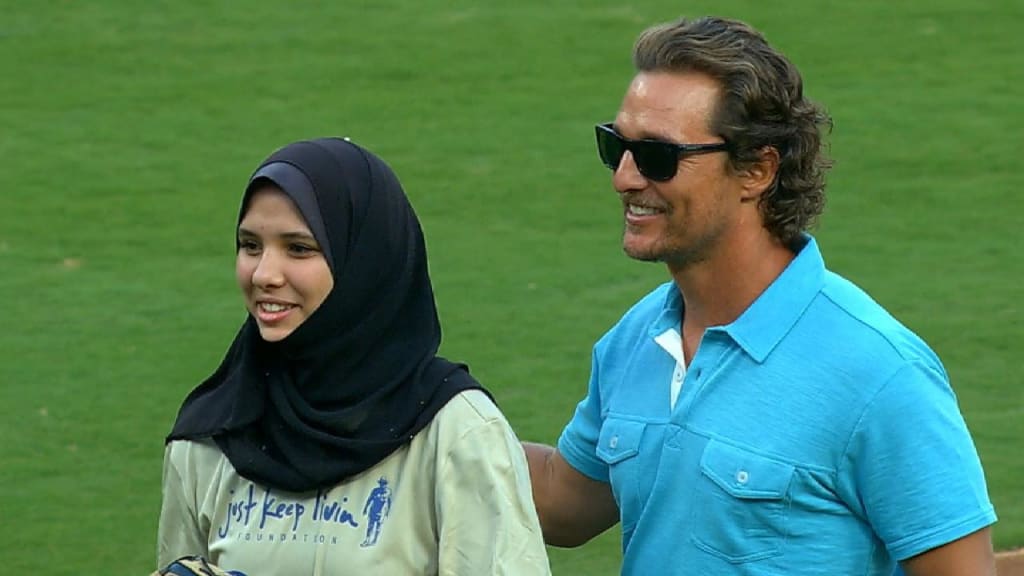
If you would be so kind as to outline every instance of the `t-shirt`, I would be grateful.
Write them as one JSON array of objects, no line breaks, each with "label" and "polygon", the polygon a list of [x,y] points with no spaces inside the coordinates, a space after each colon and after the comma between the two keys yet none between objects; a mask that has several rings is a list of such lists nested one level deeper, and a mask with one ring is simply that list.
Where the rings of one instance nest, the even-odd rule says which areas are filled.
[{"label": "t-shirt", "polygon": [[213,441],[173,441],[166,447],[163,486],[164,496],[159,526],[158,563],[160,567],[183,555],[202,555],[221,568],[249,576],[358,575],[546,575],[551,573],[532,497],[524,451],[503,415],[483,392],[471,389],[454,397],[412,441],[370,469],[334,487],[311,493],[287,493],[241,478]]}]

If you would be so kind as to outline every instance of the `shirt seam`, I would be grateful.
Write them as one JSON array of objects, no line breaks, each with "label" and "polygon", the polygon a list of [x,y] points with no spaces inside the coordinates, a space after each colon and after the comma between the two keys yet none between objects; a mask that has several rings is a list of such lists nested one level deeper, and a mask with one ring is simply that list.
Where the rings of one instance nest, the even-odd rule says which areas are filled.
[{"label": "shirt seam", "polygon": [[857,420],[852,427],[836,467],[836,471],[837,477],[841,475],[847,466],[848,458],[855,438],[870,410],[881,395],[902,371],[910,367],[910,363],[905,361],[895,369],[892,372],[871,396],[864,406]]},{"label": "shirt seam", "polygon": [[[900,358],[903,362],[911,362],[923,358],[918,354],[907,354],[903,346],[898,345],[893,339],[891,335],[874,324],[867,321],[859,315],[855,313],[838,300],[831,295],[827,284],[820,291],[820,295],[826,299],[847,317],[851,319],[883,340],[890,350]],[[898,320],[892,317],[895,322],[903,326]],[[892,315],[885,310],[886,314]]]}]

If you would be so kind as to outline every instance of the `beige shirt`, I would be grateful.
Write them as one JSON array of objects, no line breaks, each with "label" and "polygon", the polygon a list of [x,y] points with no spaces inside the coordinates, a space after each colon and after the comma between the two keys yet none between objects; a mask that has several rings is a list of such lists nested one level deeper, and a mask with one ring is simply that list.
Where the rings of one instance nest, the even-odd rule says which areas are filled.
[{"label": "beige shirt", "polygon": [[176,441],[169,444],[165,453],[162,506],[158,540],[158,566],[185,555],[202,555],[225,570],[236,570],[248,576],[493,575],[526,576],[551,574],[532,498],[528,470],[522,447],[502,414],[482,392],[473,389],[455,396],[409,444],[367,471],[331,489],[312,493],[291,493],[269,489],[240,477],[213,441]]}]

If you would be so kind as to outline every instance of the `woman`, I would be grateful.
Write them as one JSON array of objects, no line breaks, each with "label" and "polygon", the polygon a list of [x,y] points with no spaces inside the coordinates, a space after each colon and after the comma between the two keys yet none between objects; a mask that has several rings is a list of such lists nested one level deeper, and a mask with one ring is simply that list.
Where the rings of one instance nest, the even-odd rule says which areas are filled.
[{"label": "woman", "polygon": [[435,356],[441,338],[420,225],[395,175],[381,159],[345,139],[321,139],[291,144],[271,155],[253,174],[243,196],[237,230],[237,278],[249,315],[219,368],[186,398],[168,440],[165,457],[158,562],[161,567],[183,556],[199,556],[222,569],[249,576],[377,574],[416,575],[550,574],[532,498],[524,454],[508,423],[466,367]]}]

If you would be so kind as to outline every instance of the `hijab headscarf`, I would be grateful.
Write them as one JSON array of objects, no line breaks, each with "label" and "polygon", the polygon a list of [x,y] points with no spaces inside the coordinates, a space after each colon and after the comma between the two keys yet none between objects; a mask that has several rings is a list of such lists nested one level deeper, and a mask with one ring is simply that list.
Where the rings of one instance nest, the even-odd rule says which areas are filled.
[{"label": "hijab headscarf", "polygon": [[394,173],[379,157],[345,139],[319,139],[291,144],[275,152],[258,167],[245,190],[239,216],[241,222],[252,193],[270,183],[283,190],[297,206],[327,259],[335,285],[319,308],[281,342],[264,341],[252,316],[247,317],[218,369],[187,396],[167,440],[213,438],[239,474],[264,486],[294,492],[327,489],[373,466],[411,440],[453,396],[466,389],[483,389],[469,374],[466,366],[437,357],[441,333],[428,271],[424,240],[420,224]]}]

